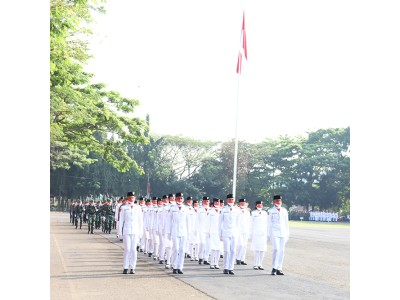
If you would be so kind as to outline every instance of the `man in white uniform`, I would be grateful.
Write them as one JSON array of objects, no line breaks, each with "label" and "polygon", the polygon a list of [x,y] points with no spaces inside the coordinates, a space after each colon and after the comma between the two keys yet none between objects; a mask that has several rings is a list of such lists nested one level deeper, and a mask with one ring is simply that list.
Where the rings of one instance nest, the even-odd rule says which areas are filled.
[{"label": "man in white uniform", "polygon": [[268,210],[268,239],[271,243],[273,248],[272,251],[272,270],[271,275],[285,275],[282,271],[282,267],[284,256],[285,245],[289,238],[289,233],[288,214],[287,210],[283,207],[281,207],[282,203],[282,199],[281,195],[274,195],[273,200],[274,206]]},{"label": "man in white uniform", "polygon": [[251,250],[253,250],[254,255],[253,270],[264,270],[263,265],[263,261],[267,247],[268,220],[268,215],[266,211],[261,209],[264,207],[261,201],[256,201],[256,209],[252,211],[251,216],[251,223],[250,238],[252,241],[251,246]]},{"label": "man in white uniform", "polygon": [[143,232],[143,214],[141,209],[139,205],[133,203],[133,198],[128,196],[127,203],[121,207],[120,216],[118,230],[118,235],[123,237],[124,252],[123,259],[123,274],[127,274],[129,267],[130,269],[130,274],[135,274],[135,270],[137,259],[137,251],[136,247]]},{"label": "man in white uniform", "polygon": [[247,207],[247,200],[245,199],[239,199],[239,202],[238,202],[240,210],[239,217],[239,234],[237,244],[236,265],[248,265],[245,261],[249,236],[250,228],[250,213],[248,208]]},{"label": "man in white uniform", "polygon": [[197,215],[198,220],[197,222],[198,226],[199,240],[199,264],[203,263],[209,265],[208,259],[210,252],[209,234],[209,230],[208,226],[209,222],[207,220],[209,212],[210,207],[208,206],[210,201],[208,196],[204,196],[202,199],[202,207],[199,208]]},{"label": "man in white uniform", "polygon": [[224,250],[224,254],[223,258],[224,268],[223,274],[229,274],[234,275],[233,271],[236,252],[236,248],[237,240],[239,233],[238,227],[239,225],[239,209],[233,205],[235,201],[233,194],[228,194],[226,198],[227,198],[227,205],[222,209],[221,214],[219,221],[219,232],[220,238],[223,242]]},{"label": "man in white uniform", "polygon": [[173,268],[173,274],[183,274],[182,269],[183,271],[184,257],[186,246],[187,236],[190,231],[190,222],[188,208],[183,205],[183,193],[176,193],[176,205],[171,207],[170,212],[170,224],[168,232],[169,237],[172,239],[173,245],[173,255],[174,259]]},{"label": "man in white uniform", "polygon": [[207,219],[209,231],[210,249],[210,269],[219,269],[220,247],[219,229],[220,207],[220,202],[218,198],[213,198],[213,207],[209,209],[209,214]]},{"label": "man in white uniform", "polygon": [[171,262],[172,260],[172,243],[170,235],[168,233],[170,226],[170,216],[171,212],[170,210],[171,206],[175,203],[175,195],[173,194],[169,194],[168,197],[163,196],[164,207],[163,216],[163,238],[165,249],[165,269],[170,269],[172,264]]}]

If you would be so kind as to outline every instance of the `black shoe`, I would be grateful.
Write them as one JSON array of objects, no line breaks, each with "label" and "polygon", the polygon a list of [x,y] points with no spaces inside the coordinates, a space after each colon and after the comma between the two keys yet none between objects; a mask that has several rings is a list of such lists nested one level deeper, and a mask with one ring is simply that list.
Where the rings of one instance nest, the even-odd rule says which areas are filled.
[{"label": "black shoe", "polygon": [[203,261],[203,259],[199,259],[199,262],[197,263],[201,264]]},{"label": "black shoe", "polygon": [[164,264],[164,262],[165,261],[161,260],[160,259],[159,264]]},{"label": "black shoe", "polygon": [[179,269],[177,270],[178,274],[183,274],[183,272]]},{"label": "black shoe", "polygon": [[127,274],[128,270],[129,269],[124,269],[123,272],[123,274]]},{"label": "black shoe", "polygon": [[243,265],[247,265],[247,263],[243,261],[241,261],[240,264]]},{"label": "black shoe", "polygon": [[139,252],[143,252],[143,249],[140,249]]},{"label": "black shoe", "polygon": [[240,260],[236,260],[236,264],[239,265],[241,264],[241,261]]},{"label": "black shoe", "polygon": [[271,274],[272,275],[276,275],[276,272],[277,270],[273,268]]},{"label": "black shoe", "polygon": [[187,254],[187,258],[191,258],[191,255]]},{"label": "black shoe", "polygon": [[206,261],[205,260],[203,264],[206,265],[210,265],[210,263]]},{"label": "black shoe", "polygon": [[131,269],[130,273],[128,274],[135,274],[135,271]]},{"label": "black shoe", "polygon": [[90,232],[90,230],[88,230],[88,235]]},{"label": "black shoe", "polygon": [[223,274],[229,274],[228,270],[226,269],[224,269],[223,272]]},{"label": "black shoe", "polygon": [[223,255],[220,255],[220,258],[223,258]]},{"label": "black shoe", "polygon": [[231,270],[229,270],[229,274],[234,275],[234,272]]},{"label": "black shoe", "polygon": [[173,274],[177,274],[177,269],[173,269]]},{"label": "black shoe", "polygon": [[136,249],[136,251],[139,251],[139,246],[137,246]]},{"label": "black shoe", "polygon": [[91,231],[91,234],[93,234],[93,228]]},{"label": "black shoe", "polygon": [[148,253],[148,257],[151,257],[152,255],[152,253]]},{"label": "black shoe", "polygon": [[258,270],[264,270],[264,268],[260,266],[259,265]]},{"label": "black shoe", "polygon": [[281,270],[277,270],[276,273],[278,275],[284,275],[284,274]]}]

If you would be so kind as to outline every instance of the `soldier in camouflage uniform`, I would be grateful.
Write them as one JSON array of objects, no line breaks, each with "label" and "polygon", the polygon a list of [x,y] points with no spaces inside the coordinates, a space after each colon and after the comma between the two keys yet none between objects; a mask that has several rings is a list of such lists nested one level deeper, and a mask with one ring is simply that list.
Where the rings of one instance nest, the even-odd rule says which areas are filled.
[{"label": "soldier in camouflage uniform", "polygon": [[101,206],[101,202],[98,200],[95,207],[96,209],[95,227],[95,229],[100,229],[101,219],[101,212],[102,214]]},{"label": "soldier in camouflage uniform", "polygon": [[88,221],[88,235],[90,231],[90,233],[93,234],[94,225],[96,213],[96,208],[94,205],[94,200],[92,199],[89,200],[90,204],[87,208],[86,210],[86,214]]},{"label": "soldier in camouflage uniform", "polygon": [[116,222],[115,215],[117,203],[118,202],[114,199],[112,202],[113,219],[112,225],[112,229],[116,229]]},{"label": "soldier in camouflage uniform", "polygon": [[81,200],[78,200],[78,204],[76,205],[74,209],[75,219],[75,225],[77,230],[78,225],[78,221],[79,219],[80,228],[80,230],[82,226],[83,208]]},{"label": "soldier in camouflage uniform", "polygon": [[89,201],[87,200],[86,199],[83,207],[84,208],[83,211],[83,223],[86,223],[87,221],[87,217],[88,219],[87,213],[86,211],[89,205]]},{"label": "soldier in camouflage uniform", "polygon": [[111,234],[112,225],[114,214],[112,210],[111,200],[109,199],[108,198],[105,205],[103,205],[103,215],[105,218],[105,223],[104,230],[103,232]]},{"label": "soldier in camouflage uniform", "polygon": [[75,222],[74,217],[74,210],[76,202],[76,200],[74,200],[71,202],[70,209],[70,224],[71,222],[73,226]]}]

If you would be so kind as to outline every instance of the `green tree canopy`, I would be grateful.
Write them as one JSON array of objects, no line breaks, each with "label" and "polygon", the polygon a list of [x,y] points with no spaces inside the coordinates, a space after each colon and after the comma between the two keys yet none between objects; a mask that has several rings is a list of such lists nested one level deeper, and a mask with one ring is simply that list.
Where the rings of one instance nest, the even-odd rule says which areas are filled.
[{"label": "green tree canopy", "polygon": [[105,83],[92,83],[93,74],[84,71],[84,66],[89,59],[87,42],[85,38],[92,33],[87,25],[93,21],[91,13],[95,11],[104,13],[103,7],[98,5],[96,1],[84,0],[50,0],[50,165],[53,170],[60,168],[68,169],[73,165],[82,167],[87,164],[97,161],[96,156],[90,156],[91,153],[97,154],[118,170],[124,172],[131,168],[140,169],[137,163],[127,152],[126,141],[135,144],[147,143],[148,139],[144,134],[147,128],[146,122],[142,119],[133,117],[135,107],[139,104],[138,100],[123,97],[117,91],[107,91]]}]

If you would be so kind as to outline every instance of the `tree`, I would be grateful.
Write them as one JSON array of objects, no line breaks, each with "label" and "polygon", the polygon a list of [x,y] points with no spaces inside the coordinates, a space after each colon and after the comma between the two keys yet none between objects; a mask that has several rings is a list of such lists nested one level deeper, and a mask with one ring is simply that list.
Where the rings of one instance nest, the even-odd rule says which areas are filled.
[{"label": "tree", "polygon": [[95,153],[121,172],[134,168],[141,171],[136,161],[128,155],[125,141],[135,144],[149,143],[144,134],[147,127],[145,121],[131,116],[140,101],[123,97],[116,91],[107,91],[105,83],[90,83],[93,75],[84,71],[83,67],[89,59],[87,43],[84,39],[92,32],[86,27],[93,21],[91,13],[95,11],[104,13],[104,8],[98,5],[96,1],[86,0],[50,0],[50,165],[52,170],[61,169],[68,169],[73,165],[82,167],[97,161],[96,157],[89,154]]}]

